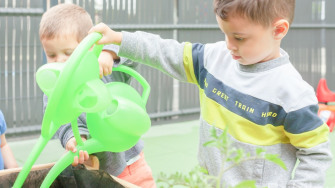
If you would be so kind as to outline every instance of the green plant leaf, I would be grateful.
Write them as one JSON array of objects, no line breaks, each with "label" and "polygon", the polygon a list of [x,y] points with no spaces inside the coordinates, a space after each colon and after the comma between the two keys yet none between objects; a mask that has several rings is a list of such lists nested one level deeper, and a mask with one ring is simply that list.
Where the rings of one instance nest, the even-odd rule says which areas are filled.
[{"label": "green plant leaf", "polygon": [[256,188],[256,184],[255,180],[247,180],[245,181],[244,181],[235,186],[234,188]]},{"label": "green plant leaf", "polygon": [[198,169],[199,172],[207,175],[209,174],[207,169],[204,168],[199,166]]},{"label": "green plant leaf", "polygon": [[[229,138],[227,129],[223,130],[222,134],[218,135],[217,131],[214,127],[211,132],[212,140],[208,141],[202,145],[207,146],[215,147],[219,150],[222,156],[226,156],[222,160],[222,164],[220,174],[215,176],[209,174],[207,170],[197,165],[189,174],[183,175],[182,173],[178,172],[169,176],[163,173],[162,172],[158,178],[157,183],[164,184],[164,187],[170,187],[201,188],[211,188],[217,186],[221,186],[225,187],[225,182],[221,182],[222,179],[220,177],[229,169],[241,164],[245,161],[261,159],[264,160],[268,160],[278,165],[282,168],[286,170],[287,169],[285,164],[277,155],[271,154],[267,154],[265,149],[260,147],[255,150],[256,156],[249,153],[245,153],[243,149],[232,147],[231,142]],[[256,188],[256,180],[248,180],[242,182],[235,186],[235,188]],[[227,163],[230,165],[227,168]]]},{"label": "green plant leaf", "polygon": [[210,140],[212,141],[209,141],[203,144],[203,146],[208,146],[213,144],[214,142],[215,144],[215,140]]},{"label": "green plant leaf", "polygon": [[244,156],[244,151],[241,149],[237,149],[235,152],[236,156],[234,158],[234,162],[236,163],[240,162],[240,161],[245,155]]},{"label": "green plant leaf", "polygon": [[278,165],[284,169],[287,170],[287,168],[285,164],[278,156],[279,155],[271,154],[265,154],[265,159],[266,159]]},{"label": "green plant leaf", "polygon": [[211,137],[217,139],[218,137],[216,131],[216,130],[214,127],[211,131]]},{"label": "green plant leaf", "polygon": [[262,148],[256,148],[256,152],[257,156],[259,156],[266,151]]}]

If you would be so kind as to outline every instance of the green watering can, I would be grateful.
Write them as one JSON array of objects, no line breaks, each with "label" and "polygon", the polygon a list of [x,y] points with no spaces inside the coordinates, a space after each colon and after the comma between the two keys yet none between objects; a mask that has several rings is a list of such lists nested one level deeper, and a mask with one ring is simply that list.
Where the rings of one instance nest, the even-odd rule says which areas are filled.
[{"label": "green watering can", "polygon": [[[74,156],[79,156],[79,150],[86,150],[89,154],[104,151],[117,152],[121,152],[129,149],[137,143],[140,138],[151,126],[151,122],[145,108],[150,91],[150,87],[146,80],[138,73],[132,69],[121,65],[112,69],[115,71],[120,71],[128,74],[136,79],[143,87],[142,96],[132,87],[127,84],[120,82],[112,82],[105,85],[99,78],[99,70],[98,57],[102,49],[103,45],[94,45],[103,36],[98,33],[92,33],[83,40],[65,63],[48,63],[39,68],[36,74],[36,80],[41,89],[48,97],[48,102],[42,122],[41,135],[19,174],[13,186],[14,187],[21,187],[29,173],[36,160],[48,142],[53,136],[62,124],[70,123],[76,140],[78,144],[76,153],[68,152],[60,159],[56,163],[49,172],[40,187],[49,187],[60,173],[73,162]],[[77,119],[79,115],[86,111],[87,121],[87,125],[91,138],[84,142],[82,141],[78,130]],[[93,45],[93,49],[89,50]]]}]

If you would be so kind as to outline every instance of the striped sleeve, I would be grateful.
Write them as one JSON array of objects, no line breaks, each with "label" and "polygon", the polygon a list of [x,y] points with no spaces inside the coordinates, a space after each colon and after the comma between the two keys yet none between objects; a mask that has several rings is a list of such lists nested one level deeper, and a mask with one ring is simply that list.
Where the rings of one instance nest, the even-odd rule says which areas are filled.
[{"label": "striped sleeve", "polygon": [[328,126],[317,116],[318,107],[316,103],[315,105],[306,106],[306,107],[287,113],[284,124],[285,133],[290,140],[291,144],[297,147],[304,148],[311,148],[315,146],[325,142],[328,140],[329,130]]},{"label": "striped sleeve", "polygon": [[201,82],[200,81],[200,74],[201,72],[204,68],[204,51],[205,45],[197,43],[193,44],[189,43],[186,43],[184,49],[183,57],[184,67],[186,74],[188,82],[196,84],[199,86]]}]

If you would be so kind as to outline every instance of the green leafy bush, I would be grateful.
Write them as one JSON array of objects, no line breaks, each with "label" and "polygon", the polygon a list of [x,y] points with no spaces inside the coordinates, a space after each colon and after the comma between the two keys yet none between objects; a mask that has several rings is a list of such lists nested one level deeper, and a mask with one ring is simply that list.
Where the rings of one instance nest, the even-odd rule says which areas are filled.
[{"label": "green leafy bush", "polygon": [[[222,182],[220,177],[227,171],[232,168],[238,165],[243,165],[243,162],[252,160],[261,159],[265,159],[270,161],[278,165],[282,168],[286,170],[286,167],[283,161],[276,155],[272,154],[268,154],[265,150],[261,148],[256,148],[256,156],[251,156],[250,153],[246,153],[241,149],[236,148],[231,146],[231,142],[227,134],[228,132],[226,128],[221,135],[217,135],[216,129],[212,129],[211,136],[213,139],[210,141],[205,143],[204,146],[209,147],[214,147],[218,148],[221,154],[226,157],[222,160],[222,164],[221,169],[218,175],[216,176],[209,175],[207,171],[199,166],[196,167],[187,174],[186,175],[179,172],[177,172],[174,174],[168,175],[162,172],[160,174],[158,178],[157,183],[159,187],[170,187],[168,188],[177,187],[200,188],[211,188],[215,187],[217,188],[226,187],[224,182]],[[253,180],[248,180],[241,182],[233,188],[256,188],[256,182]],[[226,162],[233,162],[231,166],[225,167]]]}]

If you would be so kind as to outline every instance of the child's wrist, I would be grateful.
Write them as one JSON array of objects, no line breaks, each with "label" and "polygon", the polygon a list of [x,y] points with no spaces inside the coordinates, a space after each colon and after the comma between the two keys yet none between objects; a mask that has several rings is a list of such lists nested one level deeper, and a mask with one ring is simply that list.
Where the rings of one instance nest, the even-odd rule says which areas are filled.
[{"label": "child's wrist", "polygon": [[115,36],[116,41],[113,41],[116,43],[114,44],[121,45],[122,39],[123,37],[122,32],[115,32],[116,34],[116,38]]},{"label": "child's wrist", "polygon": [[87,140],[87,136],[85,135],[81,135],[82,140],[85,141]]}]

